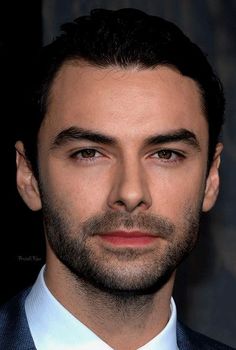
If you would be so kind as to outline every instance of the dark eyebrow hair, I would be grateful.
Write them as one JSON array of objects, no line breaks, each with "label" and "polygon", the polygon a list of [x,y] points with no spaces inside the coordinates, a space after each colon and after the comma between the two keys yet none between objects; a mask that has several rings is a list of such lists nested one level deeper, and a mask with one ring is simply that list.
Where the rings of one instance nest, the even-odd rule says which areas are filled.
[{"label": "dark eyebrow hair", "polygon": [[115,142],[114,138],[104,135],[98,132],[80,128],[76,127],[71,127],[69,128],[64,130],[58,134],[55,138],[52,143],[52,149],[59,147],[67,143],[68,142],[77,140],[88,140],[93,142],[111,145],[115,144]]},{"label": "dark eyebrow hair", "polygon": [[173,131],[166,134],[155,135],[148,138],[145,142],[146,145],[156,145],[165,143],[178,142],[182,141],[183,142],[188,144],[192,146],[198,150],[200,150],[200,145],[195,134],[192,132],[186,129],[178,129],[180,130]]},{"label": "dark eyebrow hair", "polygon": [[[60,132],[55,138],[52,143],[51,149],[57,148],[71,141],[88,140],[93,142],[98,143],[109,145],[114,145],[118,142],[113,137],[106,135],[99,133],[101,132],[93,131],[73,126]],[[200,145],[194,133],[186,129],[177,129],[179,130],[172,131],[165,134],[154,135],[149,137],[145,140],[145,146],[156,145],[174,142],[179,142],[181,141],[190,145],[199,150],[200,150]]]}]

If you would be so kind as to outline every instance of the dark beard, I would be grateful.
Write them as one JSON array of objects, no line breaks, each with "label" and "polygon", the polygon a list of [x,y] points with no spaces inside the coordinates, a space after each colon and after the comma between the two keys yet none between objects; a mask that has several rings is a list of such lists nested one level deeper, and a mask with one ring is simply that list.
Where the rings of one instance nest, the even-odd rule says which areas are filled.
[{"label": "dark beard", "polygon": [[[182,260],[190,253],[194,246],[198,236],[199,220],[199,210],[194,213],[189,212],[184,214],[185,219],[182,225],[178,230],[172,222],[166,218],[160,216],[149,214],[143,214],[134,215],[124,212],[110,212],[92,217],[76,226],[72,224],[70,218],[64,214],[63,210],[54,205],[43,194],[43,212],[44,222],[47,238],[50,245],[57,257],[64,265],[82,285],[89,287],[89,285],[94,288],[117,297],[119,299],[131,299],[137,296],[148,295],[155,293],[168,281],[173,272]],[[128,230],[134,228],[157,235],[168,243],[164,253],[160,258],[159,251],[152,254],[152,259],[146,259],[146,252],[143,253],[138,250],[133,248],[111,249],[104,250],[103,254],[97,255],[91,248],[90,242],[95,235],[119,229],[121,227]],[[125,268],[126,275],[124,275],[122,269],[118,270],[110,267],[113,258]],[[137,276],[128,271],[130,265],[134,265],[143,258],[141,265],[137,263],[138,271]]]}]

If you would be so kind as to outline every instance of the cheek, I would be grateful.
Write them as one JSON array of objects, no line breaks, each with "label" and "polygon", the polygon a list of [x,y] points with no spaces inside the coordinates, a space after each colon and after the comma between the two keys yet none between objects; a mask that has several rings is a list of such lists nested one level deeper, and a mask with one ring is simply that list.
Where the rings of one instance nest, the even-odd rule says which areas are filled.
[{"label": "cheek", "polygon": [[109,178],[109,173],[102,171],[94,171],[87,169],[65,166],[67,167],[58,166],[54,163],[45,170],[44,172],[43,183],[44,188],[49,196],[53,198],[62,207],[63,207],[74,216],[78,215],[80,217],[84,219],[94,214],[96,214],[105,208],[106,199],[110,181]]},{"label": "cheek", "polygon": [[195,211],[201,209],[201,205],[204,194],[205,186],[205,174],[204,170],[197,168],[192,168],[191,171],[182,170],[176,171],[177,170],[159,172],[158,177],[153,174],[150,180],[150,190],[152,193],[152,206],[154,211],[173,220],[181,219],[186,211],[186,208],[191,211]]}]

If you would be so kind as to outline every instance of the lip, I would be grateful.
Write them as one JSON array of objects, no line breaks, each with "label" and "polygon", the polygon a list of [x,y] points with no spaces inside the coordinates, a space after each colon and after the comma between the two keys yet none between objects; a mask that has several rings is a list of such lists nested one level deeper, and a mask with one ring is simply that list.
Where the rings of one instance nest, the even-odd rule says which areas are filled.
[{"label": "lip", "polygon": [[99,235],[102,240],[113,245],[118,246],[130,246],[128,247],[137,246],[145,246],[150,244],[154,242],[158,237],[152,234],[146,232],[134,231],[115,231],[113,232],[107,232],[103,234]]}]

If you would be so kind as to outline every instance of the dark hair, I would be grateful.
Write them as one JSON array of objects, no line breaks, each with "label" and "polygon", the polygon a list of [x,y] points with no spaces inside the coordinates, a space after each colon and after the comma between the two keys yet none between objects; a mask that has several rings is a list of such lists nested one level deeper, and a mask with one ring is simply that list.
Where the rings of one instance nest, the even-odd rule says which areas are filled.
[{"label": "dark hair", "polygon": [[60,68],[65,62],[77,60],[85,60],[92,65],[102,68],[110,66],[118,66],[124,69],[131,66],[136,66],[142,69],[152,69],[159,65],[169,65],[178,69],[182,74],[195,80],[199,87],[202,97],[204,113],[208,122],[209,132],[209,162],[211,162],[223,123],[224,107],[224,98],[222,86],[203,53],[197,45],[190,41],[176,25],[159,17],[148,15],[137,9],[122,9],[115,11],[101,9],[91,10],[90,15],[78,18],[73,22],[62,25],[62,34],[51,43],[43,48],[33,75],[34,81],[30,89],[33,94],[28,112],[27,125],[22,130],[21,138],[25,146],[26,155],[34,171],[37,172],[37,135],[41,124],[46,112],[49,93],[55,77]]}]

